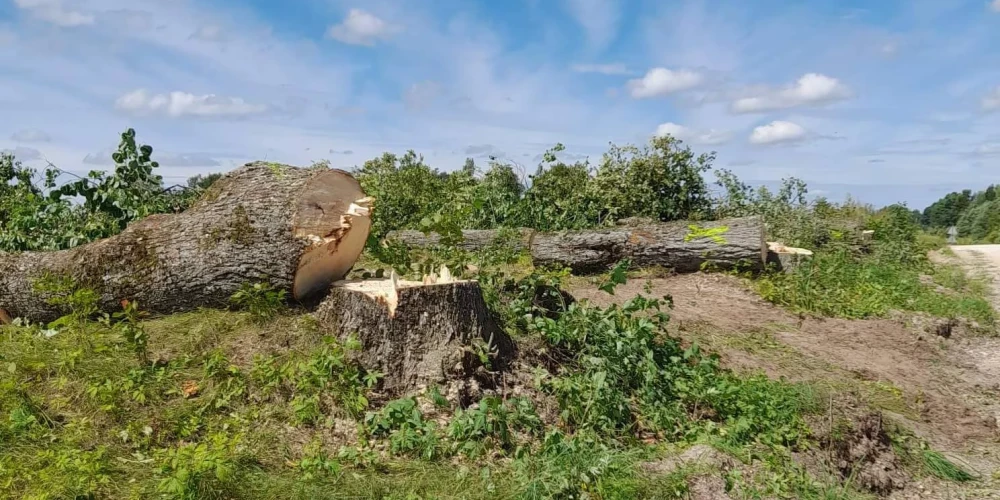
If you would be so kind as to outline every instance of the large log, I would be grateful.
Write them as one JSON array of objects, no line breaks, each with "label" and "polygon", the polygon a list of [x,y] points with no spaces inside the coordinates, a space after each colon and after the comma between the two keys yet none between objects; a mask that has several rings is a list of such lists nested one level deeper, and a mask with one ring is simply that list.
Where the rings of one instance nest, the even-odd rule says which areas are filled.
[{"label": "large log", "polygon": [[273,163],[253,162],[222,176],[187,212],[155,215],[133,223],[118,235],[67,250],[48,252],[0,253],[0,309],[5,309],[8,316],[47,322],[67,312],[47,302],[51,295],[36,290],[35,285],[46,276],[73,278],[77,286],[90,288],[100,294],[99,308],[107,313],[120,309],[121,299],[135,300],[144,309],[158,314],[225,305],[232,294],[247,282],[264,281],[289,292],[295,300],[308,300],[348,273],[362,251],[370,229],[369,211],[371,200],[365,196],[358,181],[345,171],[325,168],[300,168]]},{"label": "large log", "polygon": [[[722,269],[729,269],[739,266],[751,270],[762,270],[767,258],[764,223],[758,216],[702,222],[681,221],[662,223],[642,222],[602,229],[544,233],[521,229],[520,236],[512,242],[516,248],[529,251],[535,265],[559,264],[570,267],[577,272],[591,272],[609,269],[622,259],[629,259],[637,266],[663,266],[679,272],[695,272],[707,265]],[[474,252],[496,242],[499,231],[462,231],[465,238],[461,247]],[[387,237],[415,247],[431,246],[440,241],[436,234],[426,235],[416,231],[395,231]]]},{"label": "large log", "polygon": [[[340,337],[356,335],[361,344],[360,362],[368,369],[384,374],[379,388],[385,395],[398,396],[434,384],[443,384],[452,380],[473,380],[488,384],[495,380],[495,375],[507,368],[515,354],[515,344],[499,325],[495,316],[486,305],[477,281],[454,281],[445,277],[437,282],[399,281],[394,274],[388,279],[341,281],[333,284],[328,295],[313,314],[321,324]],[[489,363],[485,365],[479,355],[488,355]]]}]

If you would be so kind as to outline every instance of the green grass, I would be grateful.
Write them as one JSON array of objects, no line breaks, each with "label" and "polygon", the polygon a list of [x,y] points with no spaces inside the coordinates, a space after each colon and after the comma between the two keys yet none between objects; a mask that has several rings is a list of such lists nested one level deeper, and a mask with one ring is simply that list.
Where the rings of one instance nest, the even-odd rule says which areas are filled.
[{"label": "green grass", "polygon": [[921,455],[923,465],[927,472],[938,478],[955,482],[967,482],[975,479],[970,473],[949,460],[940,453],[929,449],[923,449]]},{"label": "green grass", "polygon": [[[85,496],[124,498],[541,498],[669,498],[684,494],[686,473],[649,475],[637,466],[660,453],[638,439],[653,435],[658,443],[714,439],[734,450],[753,449],[764,458],[786,454],[786,446],[806,445],[810,438],[802,416],[818,409],[802,386],[721,370],[712,356],[665,336],[666,315],[655,315],[658,302],[642,299],[604,309],[579,305],[564,311],[543,311],[529,299],[550,277],[534,275],[494,294],[508,317],[526,318],[520,338],[534,338],[560,359],[560,367],[540,377],[538,386],[528,387],[530,398],[485,399],[461,411],[438,394],[423,396],[441,412],[433,419],[408,400],[372,403],[367,399],[373,378],[351,360],[352,342],[331,340],[309,316],[251,304],[248,312],[205,310],[145,320],[136,312],[111,325],[75,317],[48,338],[39,327],[0,327],[0,489],[17,498],[71,498]],[[796,473],[786,477],[778,473],[746,482],[746,487],[778,481],[801,498],[813,498],[814,481]],[[543,421],[534,411],[538,400],[558,406],[559,416]]]},{"label": "green grass", "polygon": [[[817,251],[813,258],[789,274],[770,274],[753,281],[753,286],[765,299],[795,310],[828,316],[858,319],[884,316],[892,310],[919,311],[942,317],[961,317],[974,320],[985,326],[994,325],[995,313],[986,297],[986,286],[967,277],[961,270],[954,267],[933,266],[925,262],[906,264],[892,259],[875,256],[856,256],[845,250],[836,249],[831,251]],[[941,285],[950,289],[953,293],[942,293],[920,282],[920,275],[930,273]]]}]

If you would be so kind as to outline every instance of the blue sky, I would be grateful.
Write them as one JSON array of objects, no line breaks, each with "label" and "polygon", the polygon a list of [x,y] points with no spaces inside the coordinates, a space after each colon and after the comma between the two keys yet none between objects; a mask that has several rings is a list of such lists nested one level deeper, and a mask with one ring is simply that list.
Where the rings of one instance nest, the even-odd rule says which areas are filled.
[{"label": "blue sky", "polygon": [[0,0],[0,149],[13,149],[25,163],[42,166],[48,160],[72,172],[107,167],[119,132],[134,126],[141,141],[152,145],[169,182],[200,172],[221,171],[261,158],[303,165],[326,158],[338,167],[353,167],[385,151],[415,150],[441,170],[457,169],[466,157],[502,156],[534,170],[538,154],[558,141],[567,146],[563,159],[597,162],[609,143],[642,143],[656,133],[674,133],[698,151],[717,151],[716,166],[733,170],[747,181],[771,183],[789,175],[804,178],[814,191],[839,199],[848,194],[878,204],[905,201],[919,209],[949,190],[1000,182],[1000,0],[757,1],[527,0],[487,1],[323,0]]}]

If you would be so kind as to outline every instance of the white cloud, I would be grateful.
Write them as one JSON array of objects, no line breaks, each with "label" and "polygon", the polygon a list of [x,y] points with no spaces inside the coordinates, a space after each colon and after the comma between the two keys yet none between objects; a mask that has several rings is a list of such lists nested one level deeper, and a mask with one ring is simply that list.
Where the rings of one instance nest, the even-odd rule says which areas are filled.
[{"label": "white cloud", "polygon": [[356,45],[373,46],[377,41],[386,39],[395,32],[396,28],[383,20],[364,10],[354,8],[349,11],[347,17],[339,24],[330,26],[326,33],[327,37],[349,44]]},{"label": "white cloud", "polygon": [[190,38],[205,41],[220,41],[224,39],[224,32],[221,26],[217,24],[204,24],[199,26],[196,31],[192,34]]},{"label": "white cloud", "polygon": [[754,128],[750,136],[749,141],[754,144],[771,144],[796,141],[804,139],[807,135],[807,131],[799,125],[791,122],[778,120],[765,125]]},{"label": "white cloud", "polygon": [[893,57],[898,53],[899,49],[899,44],[895,41],[890,41],[882,44],[879,48],[880,54],[886,57]]},{"label": "white cloud", "polygon": [[15,5],[19,8],[28,12],[34,17],[40,20],[62,27],[73,27],[94,24],[95,18],[93,15],[73,10],[66,9],[59,0],[14,0]]},{"label": "white cloud", "polygon": [[17,160],[24,161],[31,161],[41,159],[42,155],[38,149],[19,146],[12,150],[8,149],[4,149],[3,152],[8,153],[12,153]]},{"label": "white cloud", "polygon": [[1000,86],[997,86],[985,96],[982,100],[982,108],[987,111],[1000,110]]},{"label": "white cloud", "polygon": [[422,110],[430,106],[441,93],[441,89],[440,85],[432,81],[423,81],[411,85],[403,94],[404,105],[411,111]]},{"label": "white cloud", "polygon": [[732,134],[728,132],[713,129],[705,130],[697,130],[674,123],[670,122],[666,122],[658,126],[654,134],[656,136],[670,135],[683,141],[704,145],[715,145],[727,142],[732,138]]},{"label": "white cloud", "polygon": [[477,145],[470,145],[463,149],[463,154],[480,158],[486,158],[491,156],[498,157],[506,157],[506,154],[495,146],[491,144],[481,144]]},{"label": "white cloud", "polygon": [[190,93],[175,91],[168,94],[152,94],[144,89],[139,89],[120,96],[115,103],[115,108],[135,115],[162,114],[171,117],[192,116],[205,117],[242,116],[260,113],[266,110],[266,106],[248,103],[241,98],[218,96],[214,94],[196,95]]},{"label": "white cloud", "polygon": [[993,0],[990,5],[991,10],[994,12],[1000,13],[1000,0]]},{"label": "white cloud", "polygon": [[[204,153],[174,153],[157,151],[156,149],[150,157],[162,167],[210,167],[221,166],[221,162],[210,154]],[[110,166],[114,164],[112,156],[112,150],[103,150],[95,153],[88,153],[81,161],[86,164],[104,166]]]},{"label": "white cloud", "polygon": [[16,132],[11,135],[11,140],[19,142],[47,142],[51,141],[51,137],[43,131],[36,129],[24,129]]},{"label": "white cloud", "polygon": [[978,156],[995,156],[1000,155],[1000,142],[994,142],[990,143],[982,144],[974,150],[974,154]]},{"label": "white cloud", "polygon": [[633,98],[639,99],[666,95],[694,88],[702,83],[703,77],[698,73],[688,70],[671,70],[666,68],[658,67],[649,70],[644,77],[630,80],[627,85]]},{"label": "white cloud", "polygon": [[603,48],[616,37],[620,20],[620,11],[616,0],[564,0],[571,14],[584,29],[589,43],[594,48]]},{"label": "white cloud", "polygon": [[624,64],[618,63],[611,63],[609,64],[575,64],[571,66],[571,69],[576,72],[583,73],[598,73],[608,75],[628,75],[630,72]]},{"label": "white cloud", "polygon": [[814,105],[850,98],[852,93],[849,88],[837,79],[816,73],[808,73],[799,78],[796,83],[781,89],[766,89],[757,95],[734,100],[731,108],[734,113],[749,113],[784,109],[806,105]]}]

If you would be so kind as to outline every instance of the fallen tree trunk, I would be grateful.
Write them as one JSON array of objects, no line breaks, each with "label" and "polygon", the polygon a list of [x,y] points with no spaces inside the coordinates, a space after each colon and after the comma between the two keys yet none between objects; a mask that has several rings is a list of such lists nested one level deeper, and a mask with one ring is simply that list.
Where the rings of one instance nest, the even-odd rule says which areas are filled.
[{"label": "fallen tree trunk", "polygon": [[[767,258],[764,222],[757,216],[716,221],[698,222],[639,223],[602,229],[545,233],[521,230],[518,237],[509,242],[516,248],[528,250],[535,265],[561,264],[580,272],[604,271],[624,259],[629,259],[637,266],[661,266],[671,268],[678,272],[691,272],[700,270],[704,264],[728,270],[739,265],[750,270],[762,269]],[[474,251],[496,243],[501,231],[462,231],[466,237],[461,246],[467,250]],[[440,239],[434,234],[428,235],[415,231],[394,231],[387,236],[414,247],[424,247],[436,244]]]},{"label": "fallen tree trunk", "polygon": [[474,281],[453,281],[444,276],[436,283],[397,280],[395,274],[387,279],[336,282],[331,288],[329,294],[313,314],[316,319],[340,338],[355,334],[361,344],[360,362],[367,369],[383,373],[380,391],[391,396],[398,396],[432,384],[446,384],[450,381],[473,380],[480,384],[494,385],[497,372],[505,370],[515,354],[515,345],[486,306],[478,283]]},{"label": "fallen tree trunk", "polygon": [[35,285],[45,277],[72,278],[74,286],[89,288],[100,294],[99,308],[106,312],[119,311],[123,299],[137,301],[142,309],[159,314],[226,305],[230,296],[246,282],[265,281],[278,288],[289,291],[292,298],[303,301],[327,289],[330,283],[345,276],[361,253],[370,228],[369,209],[371,200],[365,197],[358,181],[345,171],[330,169],[309,169],[256,161],[234,170],[214,183],[195,205],[183,213],[155,215],[136,222],[115,236],[66,250],[48,252],[0,253],[0,307],[11,317],[21,317],[34,321],[51,321],[67,311],[49,304],[51,293],[38,290]]}]

